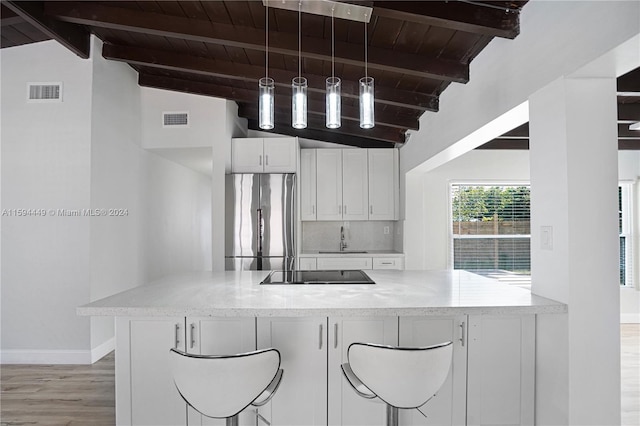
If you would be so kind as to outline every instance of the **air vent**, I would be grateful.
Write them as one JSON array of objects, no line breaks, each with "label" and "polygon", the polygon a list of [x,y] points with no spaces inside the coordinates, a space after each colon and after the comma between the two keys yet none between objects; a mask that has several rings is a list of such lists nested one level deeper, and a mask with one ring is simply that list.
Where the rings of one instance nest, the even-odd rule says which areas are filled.
[{"label": "air vent", "polygon": [[190,113],[186,112],[163,112],[163,127],[173,127],[171,128],[180,127],[188,127],[189,123],[188,117]]},{"label": "air vent", "polygon": [[27,87],[28,91],[27,95],[28,102],[62,102],[62,83],[28,83]]}]

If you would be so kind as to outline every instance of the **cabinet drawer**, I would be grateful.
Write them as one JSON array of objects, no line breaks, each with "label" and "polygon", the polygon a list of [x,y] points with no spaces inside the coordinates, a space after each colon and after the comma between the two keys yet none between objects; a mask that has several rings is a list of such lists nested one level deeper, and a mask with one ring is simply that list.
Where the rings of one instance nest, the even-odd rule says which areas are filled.
[{"label": "cabinet drawer", "polygon": [[370,257],[366,258],[345,257],[335,258],[329,258],[319,257],[317,260],[317,266],[318,270],[329,270],[352,269],[372,269],[372,260]]},{"label": "cabinet drawer", "polygon": [[399,257],[387,258],[377,257],[373,259],[373,269],[394,269],[399,270],[403,269],[403,258]]}]

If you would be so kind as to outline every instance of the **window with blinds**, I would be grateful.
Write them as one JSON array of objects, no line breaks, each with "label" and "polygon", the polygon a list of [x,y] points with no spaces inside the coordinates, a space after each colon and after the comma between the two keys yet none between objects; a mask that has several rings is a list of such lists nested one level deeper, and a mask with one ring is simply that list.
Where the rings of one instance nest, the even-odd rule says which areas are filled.
[{"label": "window with blinds", "polygon": [[451,184],[451,195],[452,264],[454,269],[464,269],[487,275],[519,277],[530,279],[531,262],[530,249],[530,187],[526,185],[477,185]]},{"label": "window with blinds", "polygon": [[620,285],[625,286],[634,286],[633,247],[632,232],[633,234],[632,207],[632,201],[633,187],[631,183],[622,183],[618,188],[619,225],[620,251],[620,263],[619,267],[620,281]]}]

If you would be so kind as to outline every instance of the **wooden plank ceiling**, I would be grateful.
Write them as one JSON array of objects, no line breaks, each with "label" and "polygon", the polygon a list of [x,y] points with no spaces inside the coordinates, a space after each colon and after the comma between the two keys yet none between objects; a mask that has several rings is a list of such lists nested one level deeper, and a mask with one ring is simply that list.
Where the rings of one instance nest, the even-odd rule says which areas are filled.
[{"label": "wooden plank ceiling", "polygon": [[[630,130],[629,125],[633,123],[640,122],[640,67],[622,76],[617,79],[617,90],[618,94],[617,98],[618,116],[618,150],[640,150],[640,130]],[[529,123],[525,124],[502,135],[478,148],[479,149],[529,149]]]},{"label": "wooden plank ceiling", "polygon": [[[513,39],[519,34],[519,14],[526,1],[365,1],[351,2],[374,8],[368,27],[368,73],[375,78],[376,127],[367,130],[359,129],[358,81],[364,74],[364,23],[335,19],[335,73],[343,82],[342,127],[336,130],[328,130],[324,124],[324,81],[331,73],[331,18],[303,13],[302,20],[302,75],[308,79],[308,129],[296,130],[291,127],[291,79],[298,74],[298,12],[269,8],[269,75],[276,80],[276,126],[273,132],[361,147],[392,147],[405,143],[405,131],[419,129],[419,117],[426,112],[437,112],[439,95],[451,84],[465,84],[469,79],[469,64],[494,37]],[[0,13],[2,22],[1,48],[10,47],[54,38],[83,58],[89,57],[89,34],[94,34],[104,42],[103,55],[106,59],[129,63],[139,74],[139,85],[223,98],[238,102],[240,117],[247,117],[250,128],[257,129],[258,79],[265,74],[265,8],[261,1],[85,1],[77,2],[3,1]]]}]

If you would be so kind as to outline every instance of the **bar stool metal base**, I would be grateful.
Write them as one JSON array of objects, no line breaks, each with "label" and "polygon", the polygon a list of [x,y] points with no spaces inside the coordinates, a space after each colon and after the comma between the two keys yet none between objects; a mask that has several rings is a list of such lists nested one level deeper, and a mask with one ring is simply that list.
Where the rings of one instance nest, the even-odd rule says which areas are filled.
[{"label": "bar stool metal base", "polygon": [[398,408],[387,404],[386,417],[386,425],[389,426],[398,426]]},{"label": "bar stool metal base", "polygon": [[238,426],[239,423],[238,422],[239,415],[237,414],[234,416],[226,418],[226,423],[225,421],[226,426]]}]

